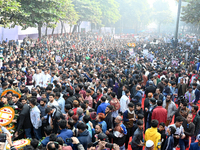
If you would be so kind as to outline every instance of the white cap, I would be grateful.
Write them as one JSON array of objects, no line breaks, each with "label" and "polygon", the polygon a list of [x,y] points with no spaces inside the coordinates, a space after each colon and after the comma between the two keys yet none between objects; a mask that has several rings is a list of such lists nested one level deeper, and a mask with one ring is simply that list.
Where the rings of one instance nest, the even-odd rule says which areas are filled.
[{"label": "white cap", "polygon": [[154,142],[150,140],[149,139],[146,143],[146,147],[149,148],[153,146],[154,144]]}]

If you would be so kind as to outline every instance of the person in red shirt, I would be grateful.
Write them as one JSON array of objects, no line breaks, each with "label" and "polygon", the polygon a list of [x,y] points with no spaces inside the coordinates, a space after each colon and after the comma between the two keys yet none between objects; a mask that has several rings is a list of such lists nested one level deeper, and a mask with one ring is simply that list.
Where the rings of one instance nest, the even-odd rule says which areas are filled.
[{"label": "person in red shirt", "polygon": [[163,102],[160,100],[158,100],[157,103],[158,106],[153,110],[152,115],[152,120],[155,120],[153,119],[158,120],[159,123],[158,124],[158,128],[159,126],[159,125],[162,121],[163,122],[165,123],[167,120],[167,110],[166,109],[162,107]]}]

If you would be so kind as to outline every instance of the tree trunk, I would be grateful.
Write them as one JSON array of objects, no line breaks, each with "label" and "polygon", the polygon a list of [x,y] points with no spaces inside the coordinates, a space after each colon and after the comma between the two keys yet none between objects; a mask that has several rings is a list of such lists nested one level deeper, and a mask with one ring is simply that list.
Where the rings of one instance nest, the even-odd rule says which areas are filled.
[{"label": "tree trunk", "polygon": [[45,36],[47,36],[48,27],[46,25]]},{"label": "tree trunk", "polygon": [[40,22],[38,25],[38,35],[40,41],[41,39],[41,32],[42,24]]},{"label": "tree trunk", "polygon": [[69,33],[71,33],[72,25],[70,25],[70,28]]},{"label": "tree trunk", "polygon": [[75,33],[77,30],[77,25],[74,25],[72,33]]},{"label": "tree trunk", "polygon": [[63,21],[61,21],[61,36],[63,33],[64,24]]},{"label": "tree trunk", "polygon": [[[53,28],[52,32],[52,36],[53,36],[55,28]],[[56,22],[55,25],[57,24]]]},{"label": "tree trunk", "polygon": [[64,29],[65,34],[66,34],[66,30],[65,26],[63,27]]}]

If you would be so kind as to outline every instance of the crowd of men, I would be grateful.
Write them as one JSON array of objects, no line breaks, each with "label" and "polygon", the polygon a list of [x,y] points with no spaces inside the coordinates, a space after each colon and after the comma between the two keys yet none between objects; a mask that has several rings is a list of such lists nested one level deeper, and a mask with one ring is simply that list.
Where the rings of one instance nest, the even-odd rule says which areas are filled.
[{"label": "crowd of men", "polygon": [[[122,39],[117,39],[113,36],[106,35],[88,34],[83,35],[75,34],[43,37],[41,40],[33,40],[29,38],[24,39],[22,43],[11,41],[3,41],[0,46],[3,60],[0,72],[1,86],[0,91],[1,97],[0,107],[9,106],[15,108],[16,116],[13,122],[15,125],[15,131],[13,135],[13,140],[25,138],[32,138],[31,145],[24,147],[24,150],[28,149],[67,150],[93,150],[110,149],[123,150],[127,149],[138,150],[172,150],[178,147],[182,150],[189,148],[192,150],[196,150],[200,149],[200,116],[198,104],[200,93],[200,82],[199,69],[200,65],[199,52],[199,44],[198,40],[185,37],[179,40],[177,47],[175,45],[173,40],[170,35],[165,35],[159,36],[155,35],[141,34],[136,36],[130,35]],[[127,43],[135,43],[134,54],[130,53]],[[7,89],[11,89],[4,96],[1,93]],[[11,90],[14,90],[21,94],[21,98]],[[160,40],[157,44],[153,43],[154,39]],[[143,53],[144,49],[149,51],[147,55]],[[9,132],[3,127],[1,127],[3,132]]]}]

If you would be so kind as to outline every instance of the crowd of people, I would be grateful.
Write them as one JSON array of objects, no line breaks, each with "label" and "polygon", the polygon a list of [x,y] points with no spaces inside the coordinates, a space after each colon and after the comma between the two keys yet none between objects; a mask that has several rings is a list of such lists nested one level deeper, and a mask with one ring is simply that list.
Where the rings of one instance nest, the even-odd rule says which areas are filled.
[{"label": "crowd of people", "polygon": [[[198,40],[185,37],[179,40],[177,47],[170,35],[161,35],[161,36],[145,34],[124,36],[117,39],[114,35],[82,34],[84,35],[75,34],[61,35],[44,37],[39,40],[33,40],[29,38],[25,38],[21,43],[13,41],[3,41],[0,46],[2,57],[2,66],[0,72],[0,78],[1,86],[0,90],[1,98],[0,107],[11,106],[15,111],[15,118],[11,121],[16,125],[12,136],[12,140],[27,138],[32,139],[30,145],[25,146],[23,150],[38,150],[42,149],[47,150],[99,150],[106,149],[125,150],[129,149],[136,150],[172,150],[178,147],[182,150],[196,150],[200,149],[200,114],[199,110],[200,82],[199,69],[200,65],[199,52],[199,44]],[[14,149],[9,132],[5,127],[0,126],[3,132],[8,134],[7,140],[13,150]],[[134,54],[130,52],[130,48],[127,43],[135,43],[133,48]],[[148,54],[144,53],[144,50],[148,50]],[[155,44],[155,40],[160,42]],[[3,92],[8,89],[7,93]]]}]

